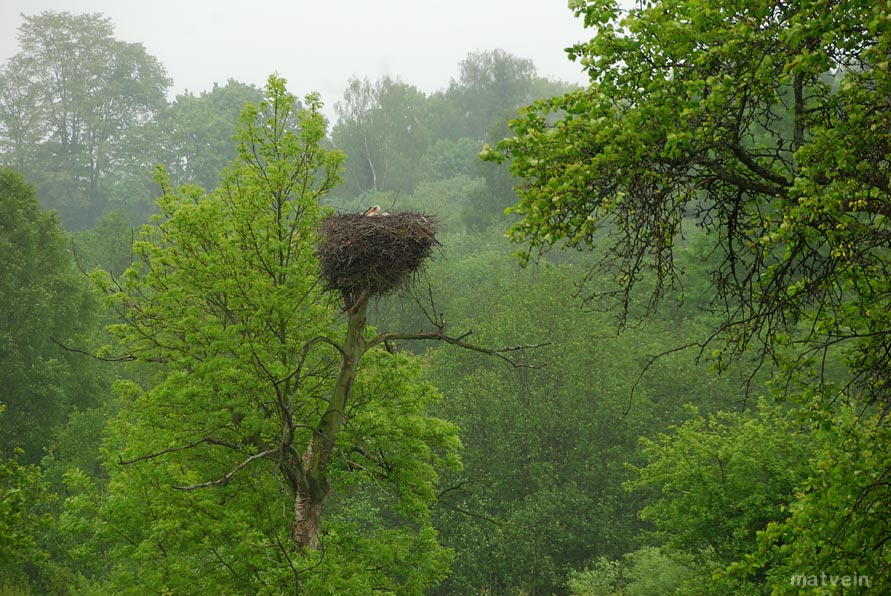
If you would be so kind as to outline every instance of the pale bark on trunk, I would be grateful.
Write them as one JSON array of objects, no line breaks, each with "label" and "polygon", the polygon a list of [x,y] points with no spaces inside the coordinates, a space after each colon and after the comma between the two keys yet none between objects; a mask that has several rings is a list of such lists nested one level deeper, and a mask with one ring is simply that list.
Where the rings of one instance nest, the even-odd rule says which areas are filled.
[{"label": "pale bark on trunk", "polygon": [[308,493],[298,490],[295,495],[294,506],[294,522],[292,530],[292,537],[299,550],[309,549],[318,551],[319,545],[319,540],[322,502],[324,498],[314,498]]}]

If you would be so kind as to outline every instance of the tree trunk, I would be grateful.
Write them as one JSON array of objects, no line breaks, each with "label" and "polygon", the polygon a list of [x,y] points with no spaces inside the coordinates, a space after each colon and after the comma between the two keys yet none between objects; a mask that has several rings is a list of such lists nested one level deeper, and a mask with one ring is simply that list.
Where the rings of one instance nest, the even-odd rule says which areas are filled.
[{"label": "tree trunk", "polygon": [[294,521],[292,529],[292,537],[299,550],[309,549],[317,551],[319,544],[320,523],[321,517],[321,506],[325,495],[315,495],[309,490],[298,489],[295,494],[294,509]]},{"label": "tree trunk", "polygon": [[375,166],[370,151],[368,143],[367,135],[363,135],[363,139],[365,147],[365,157],[370,169],[370,172],[372,176],[372,190],[377,193],[378,187],[377,174]]},{"label": "tree trunk", "polygon": [[347,402],[365,346],[363,335],[365,327],[367,300],[360,296],[360,303],[347,310],[349,315],[346,339],[342,347],[340,367],[329,405],[313,433],[303,461],[304,475],[295,492],[294,513],[292,536],[298,550],[318,550],[322,505],[328,493],[327,465],[337,437],[344,422]]}]

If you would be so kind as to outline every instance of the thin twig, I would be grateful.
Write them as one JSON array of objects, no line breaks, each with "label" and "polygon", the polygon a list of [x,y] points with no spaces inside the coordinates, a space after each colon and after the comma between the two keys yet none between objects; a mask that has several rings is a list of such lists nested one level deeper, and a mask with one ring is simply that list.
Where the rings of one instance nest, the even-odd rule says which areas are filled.
[{"label": "thin twig", "polygon": [[202,444],[208,444],[222,446],[234,450],[238,450],[238,445],[210,437],[203,438],[182,446],[165,449],[157,452],[142,456],[129,460],[123,460],[119,454],[119,465],[128,465],[142,461],[154,459],[163,455],[170,453],[178,452],[190,449]]},{"label": "thin twig", "polygon": [[131,354],[109,358],[98,356],[90,352],[76,348],[71,347],[64,344],[50,335],[49,339],[58,346],[67,351],[87,356],[105,362],[126,362],[136,360],[135,356]]},{"label": "thin twig", "polygon": [[699,342],[690,342],[685,344],[673,347],[650,357],[646,364],[642,367],[630,390],[627,406],[623,412],[623,417],[629,414],[634,396],[638,386],[642,382],[643,378],[653,364],[658,360],[673,353],[685,350],[694,347],[698,347],[702,348],[703,344]]}]

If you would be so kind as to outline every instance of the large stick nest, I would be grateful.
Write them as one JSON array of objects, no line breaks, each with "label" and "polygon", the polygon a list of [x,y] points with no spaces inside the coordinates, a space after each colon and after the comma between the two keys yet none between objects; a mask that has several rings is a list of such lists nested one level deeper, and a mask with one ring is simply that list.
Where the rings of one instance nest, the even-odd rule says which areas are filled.
[{"label": "large stick nest", "polygon": [[359,214],[339,214],[329,217],[322,222],[320,229],[321,241],[318,249],[321,265],[321,273],[330,288],[357,295],[361,292],[367,296],[388,294],[405,285],[422,266],[438,242],[435,237],[437,225],[433,218],[415,212],[400,212],[370,216]]}]

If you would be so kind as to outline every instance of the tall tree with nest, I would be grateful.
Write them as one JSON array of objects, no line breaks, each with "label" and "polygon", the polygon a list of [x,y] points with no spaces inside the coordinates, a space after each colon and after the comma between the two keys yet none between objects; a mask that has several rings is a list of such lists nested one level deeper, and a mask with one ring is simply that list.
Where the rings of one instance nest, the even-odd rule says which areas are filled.
[{"label": "tall tree with nest", "polygon": [[325,126],[318,95],[307,95],[304,109],[298,109],[282,78],[270,77],[264,101],[243,111],[237,135],[238,157],[212,193],[188,186],[174,190],[160,171],[162,216],[144,229],[134,247],[136,262],[118,281],[104,273],[96,276],[122,320],[111,328],[121,352],[111,357],[157,364],[157,379],[146,389],[130,383],[120,385],[121,413],[110,425],[105,446],[111,478],[108,496],[100,511],[99,537],[114,545],[114,585],[134,591],[183,591],[198,578],[205,593],[310,594],[333,590],[339,594],[368,594],[371,586],[397,594],[417,594],[445,573],[449,553],[439,546],[427,512],[436,495],[437,467],[458,465],[456,427],[424,413],[440,395],[417,379],[420,368],[411,357],[382,350],[384,335],[366,339],[365,300],[355,302],[344,333],[340,306],[319,280],[317,229],[324,213],[318,202],[338,181],[343,154],[323,148]]}]

